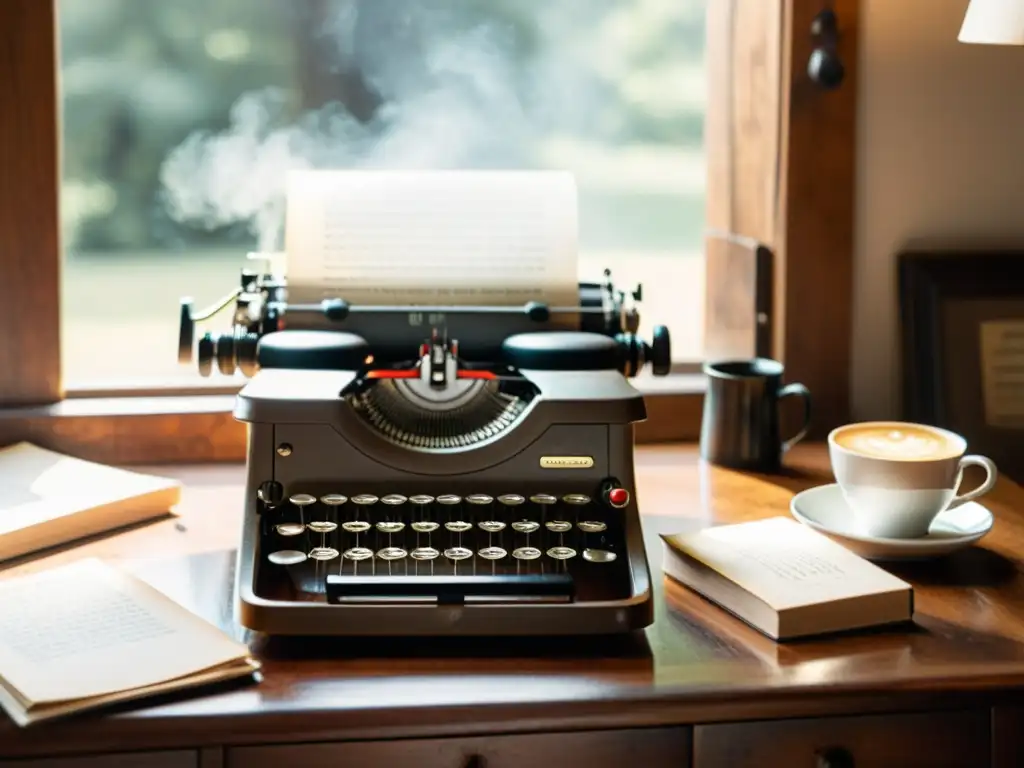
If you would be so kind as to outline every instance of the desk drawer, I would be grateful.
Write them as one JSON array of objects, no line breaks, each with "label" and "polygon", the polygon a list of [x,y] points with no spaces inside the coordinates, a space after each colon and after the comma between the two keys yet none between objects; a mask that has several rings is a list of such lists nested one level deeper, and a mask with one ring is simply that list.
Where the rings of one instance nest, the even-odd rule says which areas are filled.
[{"label": "desk drawer", "polygon": [[627,730],[463,738],[290,745],[229,748],[226,752],[225,768],[280,768],[284,766],[300,766],[304,768],[337,768],[341,766],[414,766],[418,768],[540,768],[545,765],[563,768],[622,768],[627,765],[648,768],[688,768],[690,764],[691,737],[689,728],[628,729]]},{"label": "desk drawer", "polygon": [[979,768],[989,765],[991,749],[989,716],[987,711],[838,717],[700,726],[694,729],[694,768],[715,768],[719,766],[769,768],[891,768]]},{"label": "desk drawer", "polygon": [[123,753],[100,755],[52,757],[53,758],[0,759],[0,768],[198,768],[198,753],[192,749],[179,751],[136,753]]}]

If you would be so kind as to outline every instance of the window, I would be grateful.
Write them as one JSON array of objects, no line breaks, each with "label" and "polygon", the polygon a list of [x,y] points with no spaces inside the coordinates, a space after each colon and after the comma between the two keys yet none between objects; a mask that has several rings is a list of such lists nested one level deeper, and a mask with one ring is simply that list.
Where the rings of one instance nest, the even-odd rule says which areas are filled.
[{"label": "window", "polygon": [[62,100],[62,368],[67,388],[197,385],[202,379],[176,362],[178,300],[187,295],[204,307],[234,288],[247,251],[279,248],[280,184],[288,167],[541,167],[573,170],[580,193],[580,279],[595,279],[608,267],[620,289],[643,283],[641,314],[646,336],[654,323],[670,326],[676,361],[696,363],[701,357],[703,302],[705,43],[705,0],[294,0],[59,0],[60,96]]},{"label": "window", "polygon": [[[345,148],[374,146],[383,129],[419,114],[397,149],[418,148],[420,164],[564,166],[578,173],[581,196],[582,277],[609,266],[621,288],[636,280],[644,282],[643,320],[670,325],[680,371],[706,355],[770,340],[770,353],[815,394],[814,436],[848,420],[859,0],[763,0],[721,3],[702,0],[277,0],[5,0],[0,3],[0,105],[0,176],[0,267],[5,289],[5,324],[0,330],[0,444],[27,439],[106,462],[237,460],[245,456],[245,429],[231,417],[233,380],[204,380],[175,363],[176,316],[179,297],[192,294],[200,305],[231,289],[255,236],[248,219],[273,182],[239,184],[267,166],[243,162],[228,173],[189,154],[205,142],[218,146],[260,115],[268,127],[259,139],[296,125],[347,125]],[[648,395],[648,420],[637,427],[639,441],[694,439],[700,429],[701,397],[690,376],[640,382]],[[816,17],[825,7],[839,17],[835,50],[847,70],[842,88],[825,91],[808,77]],[[437,132],[437,112],[424,108],[452,93],[443,123],[460,127],[441,161],[423,135]],[[232,204],[225,208],[207,205],[211,179],[224,179]],[[366,150],[345,155],[347,163],[366,162]],[[208,387],[227,384],[227,397]]]}]

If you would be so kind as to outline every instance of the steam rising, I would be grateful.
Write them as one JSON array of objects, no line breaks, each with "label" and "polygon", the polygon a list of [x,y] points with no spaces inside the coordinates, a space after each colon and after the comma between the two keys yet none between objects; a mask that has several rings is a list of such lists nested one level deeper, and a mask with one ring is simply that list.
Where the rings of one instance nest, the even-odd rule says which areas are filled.
[{"label": "steam rising", "polygon": [[[282,243],[284,187],[288,170],[299,168],[428,168],[531,167],[538,164],[529,154],[556,108],[564,114],[565,71],[540,59],[515,55],[515,42],[509,30],[495,22],[453,29],[453,18],[425,5],[378,0],[360,5],[346,2],[323,29],[334,58],[330,68],[339,72],[358,71],[377,106],[362,120],[336,102],[291,119],[287,92],[270,89],[245,94],[232,106],[229,127],[221,133],[200,132],[190,136],[168,156],[160,172],[166,207],[176,222],[213,229],[242,222],[252,229],[261,250],[279,249]],[[581,84],[571,84],[576,99],[580,98]]]}]

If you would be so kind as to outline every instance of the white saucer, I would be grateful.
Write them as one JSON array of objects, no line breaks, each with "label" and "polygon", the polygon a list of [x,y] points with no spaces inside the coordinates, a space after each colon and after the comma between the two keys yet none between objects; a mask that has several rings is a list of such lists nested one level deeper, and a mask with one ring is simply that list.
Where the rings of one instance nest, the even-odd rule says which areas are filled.
[{"label": "white saucer", "polygon": [[993,526],[993,514],[978,502],[969,502],[957,508],[942,512],[932,524],[928,536],[912,539],[892,539],[867,536],[858,531],[855,518],[837,484],[828,484],[798,493],[791,501],[790,510],[796,520],[826,535],[862,557],[874,560],[907,560],[942,556],[971,545],[988,533]]}]

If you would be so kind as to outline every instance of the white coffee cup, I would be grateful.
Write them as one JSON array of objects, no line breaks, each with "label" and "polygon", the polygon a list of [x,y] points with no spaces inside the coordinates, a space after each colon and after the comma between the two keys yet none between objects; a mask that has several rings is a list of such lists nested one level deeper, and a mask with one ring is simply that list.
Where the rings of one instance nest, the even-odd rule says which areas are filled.
[{"label": "white coffee cup", "polygon": [[[829,453],[834,476],[864,535],[882,538],[919,538],[928,534],[930,525],[940,513],[977,499],[992,490],[997,480],[997,470],[993,461],[983,456],[966,454],[967,442],[962,436],[947,430],[915,423],[888,421],[853,423],[835,429],[828,436]],[[979,487],[964,493],[958,493],[965,466],[982,466],[988,475]]]}]

